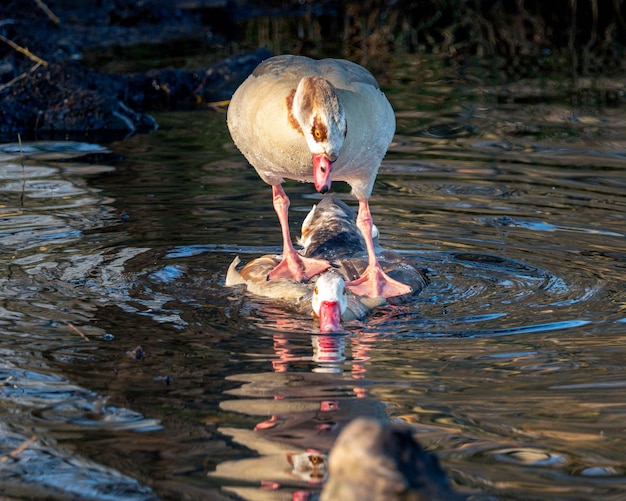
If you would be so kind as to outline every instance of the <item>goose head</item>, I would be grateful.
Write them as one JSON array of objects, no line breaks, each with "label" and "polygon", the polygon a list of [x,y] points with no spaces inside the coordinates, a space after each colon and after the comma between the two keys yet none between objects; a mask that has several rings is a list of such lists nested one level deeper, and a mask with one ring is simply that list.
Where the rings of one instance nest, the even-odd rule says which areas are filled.
[{"label": "goose head", "polygon": [[336,160],[343,145],[347,130],[346,116],[335,89],[329,81],[319,76],[309,76],[301,79],[295,91],[292,112],[305,139],[312,156],[314,185],[318,192],[325,193],[330,189],[332,165]]},{"label": "goose head", "polygon": [[312,306],[313,314],[320,318],[320,332],[335,332],[341,330],[341,315],[346,311],[348,303],[347,295],[347,291],[345,287],[345,282],[342,276],[333,272],[327,272],[320,275],[315,284],[312,299]]}]

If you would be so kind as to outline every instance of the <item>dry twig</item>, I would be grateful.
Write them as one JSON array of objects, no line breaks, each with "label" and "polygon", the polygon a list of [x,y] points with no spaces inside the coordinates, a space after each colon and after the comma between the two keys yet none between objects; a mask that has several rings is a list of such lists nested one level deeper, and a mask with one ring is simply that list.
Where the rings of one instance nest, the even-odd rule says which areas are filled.
[{"label": "dry twig", "polygon": [[25,192],[26,179],[24,159],[23,150],[22,145],[21,136],[18,132],[18,140],[20,151],[20,155],[22,171],[22,189],[20,195],[20,206],[22,209],[24,208]]},{"label": "dry twig", "polygon": [[60,24],[60,20],[49,8],[42,0],[35,0],[35,2],[57,26],[58,25]]},{"label": "dry twig", "polygon": [[27,73],[31,73],[37,69],[41,66],[42,66],[42,63],[38,62],[27,72],[25,72],[19,75],[8,82],[2,85],[0,85],[0,91],[4,90],[4,89],[9,87],[18,81],[24,78],[29,74]]},{"label": "dry twig", "polygon": [[70,328],[72,330],[77,333],[80,337],[87,341],[89,341],[89,338],[78,328],[71,323],[69,321],[67,324]]},{"label": "dry twig", "polygon": [[206,105],[205,106],[210,108],[216,111],[223,112],[225,113],[227,107],[230,102],[230,100],[225,100],[221,101],[218,101],[206,103]]},{"label": "dry twig", "polygon": [[30,59],[44,66],[48,65],[47,61],[40,58],[31,52],[27,49],[19,45],[2,35],[0,35],[0,39],[19,52],[25,55]]},{"label": "dry twig", "polygon": [[0,457],[0,464],[7,462],[9,459],[17,457],[18,455],[26,449],[33,443],[35,442],[37,438],[35,434],[29,438],[29,439],[25,441],[19,446],[8,454],[4,455]]}]

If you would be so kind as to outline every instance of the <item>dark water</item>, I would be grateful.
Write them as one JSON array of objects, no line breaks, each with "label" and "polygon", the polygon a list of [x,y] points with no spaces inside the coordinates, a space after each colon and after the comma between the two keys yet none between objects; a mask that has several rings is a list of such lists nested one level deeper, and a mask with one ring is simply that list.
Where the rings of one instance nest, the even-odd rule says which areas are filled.
[{"label": "dark water", "polygon": [[[222,286],[227,266],[237,254],[245,261],[280,248],[280,231],[271,204],[271,192],[231,145],[223,114],[212,112],[159,115],[160,131],[108,146],[128,158],[119,164],[99,146],[73,143],[25,145],[23,166],[17,145],[0,147],[0,336],[0,494],[14,499],[285,499],[321,488],[318,472],[292,470],[285,452],[328,451],[339,426],[357,415],[371,415],[411,424],[425,446],[438,454],[457,488],[475,500],[617,500],[626,498],[626,293],[623,286],[626,269],[626,123],[623,106],[608,107],[601,99],[579,100],[538,81],[520,89],[433,83],[390,93],[398,118],[398,134],[380,172],[370,204],[384,244],[427,269],[432,282],[411,305],[380,308],[367,321],[347,323],[345,335],[319,336],[309,316],[294,314]],[[291,198],[293,234],[316,198],[311,185],[285,184]],[[352,204],[346,186],[334,186]],[[13,457],[4,457],[21,445],[25,447]]]}]

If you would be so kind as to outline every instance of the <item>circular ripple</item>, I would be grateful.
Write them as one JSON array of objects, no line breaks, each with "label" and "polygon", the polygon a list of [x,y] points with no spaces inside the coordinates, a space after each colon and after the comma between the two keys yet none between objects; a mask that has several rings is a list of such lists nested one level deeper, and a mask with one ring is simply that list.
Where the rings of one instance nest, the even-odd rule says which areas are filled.
[{"label": "circular ripple", "polygon": [[423,267],[426,263],[431,281],[418,298],[419,308],[420,336],[449,336],[460,337],[497,336],[575,328],[588,324],[590,320],[576,316],[581,313],[580,304],[588,305],[589,309],[594,309],[595,303],[602,300],[603,287],[597,283],[590,284],[561,278],[540,267],[516,260],[493,255],[471,252],[434,252],[407,257]]},{"label": "circular ripple", "polygon": [[501,462],[517,464],[527,466],[539,466],[543,467],[562,466],[568,464],[569,460],[566,456],[545,450],[534,448],[507,448],[487,452],[486,454]]},{"label": "circular ripple", "polygon": [[73,424],[77,425],[111,429],[141,431],[154,431],[162,428],[159,422],[153,419],[146,419],[140,414],[128,409],[104,405],[102,402],[69,401],[53,406],[37,410],[32,414],[41,419],[51,422]]},{"label": "circular ripple", "polygon": [[587,477],[620,477],[625,474],[624,470],[611,466],[595,466],[591,467],[587,467],[576,473],[580,476]]}]

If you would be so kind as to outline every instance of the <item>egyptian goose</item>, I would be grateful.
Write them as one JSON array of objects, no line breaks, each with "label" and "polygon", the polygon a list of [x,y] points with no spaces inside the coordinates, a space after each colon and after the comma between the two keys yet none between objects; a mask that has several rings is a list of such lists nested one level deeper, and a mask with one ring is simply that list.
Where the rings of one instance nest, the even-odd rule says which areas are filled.
[{"label": "egyptian goose", "polygon": [[350,281],[347,285],[355,294],[373,297],[391,297],[411,293],[410,287],[391,278],[384,273],[378,261],[374,247],[372,233],[373,224],[368,202],[379,167],[395,132],[395,116],[391,106],[372,75],[364,68],[347,60],[331,59],[315,60],[300,56],[284,55],[270,58],[260,64],[235,92],[229,106],[227,120],[229,129],[235,144],[265,182],[272,186],[274,207],[281,226],[283,242],[283,260],[268,274],[269,279],[286,278],[305,281],[328,268],[328,262],[298,255],[291,240],[288,223],[289,199],[281,185],[284,178],[313,183],[318,192],[327,193],[333,179],[347,182],[359,203],[357,223],[367,247],[368,265],[360,277]]},{"label": "egyptian goose", "polygon": [[253,294],[271,299],[288,308],[301,313],[310,313],[319,319],[320,332],[336,332],[341,330],[341,320],[348,321],[365,317],[369,311],[385,303],[385,298],[380,297],[374,298],[354,296],[345,289],[345,281],[340,274],[332,270],[324,271],[308,283],[304,283],[287,278],[282,278],[267,280],[267,274],[281,262],[282,256],[266,255],[248,262],[241,270],[236,269],[241,262],[238,255],[230,265],[226,276],[225,285],[229,287],[245,284],[248,291]]},{"label": "egyptian goose", "polygon": [[[277,301],[289,308],[304,313],[311,312],[320,319],[320,331],[333,332],[341,329],[339,319],[346,321],[363,318],[373,309],[384,304],[388,300],[381,296],[374,298],[356,295],[351,291],[346,294],[345,281],[359,275],[367,266],[367,251],[364,239],[356,224],[356,214],[346,203],[332,197],[325,197],[310,211],[303,222],[300,242],[304,248],[299,254],[306,257],[328,260],[331,269],[325,271],[306,284],[286,277],[267,281],[267,274],[281,262],[282,256],[266,255],[248,262],[241,270],[236,269],[240,262],[237,256],[228,269],[225,286],[245,284],[249,292]],[[374,247],[380,254],[380,264],[389,275],[409,284],[413,293],[419,292],[427,282],[422,272],[392,253],[381,250],[377,245],[377,229],[373,225]],[[404,300],[410,296],[388,298],[392,302]]]}]

